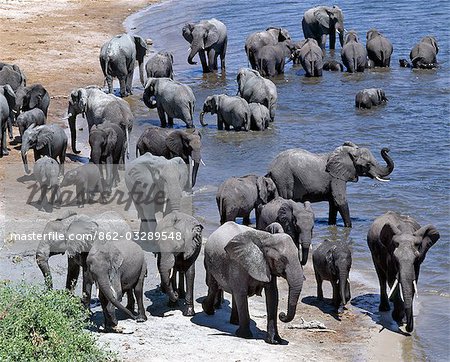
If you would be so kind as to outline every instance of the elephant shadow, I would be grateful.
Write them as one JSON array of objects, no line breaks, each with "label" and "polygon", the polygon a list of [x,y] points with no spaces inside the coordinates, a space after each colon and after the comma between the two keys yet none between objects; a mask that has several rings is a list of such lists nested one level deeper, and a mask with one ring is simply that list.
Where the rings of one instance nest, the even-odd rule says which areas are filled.
[{"label": "elephant shadow", "polygon": [[[90,322],[91,322],[88,328],[91,332],[104,332],[104,316],[103,311],[98,298],[92,298],[90,308],[91,309]],[[116,308],[115,313],[117,321],[132,320],[127,314]],[[125,294],[122,299],[121,304],[126,305],[127,300],[127,296]]]},{"label": "elephant shadow", "polygon": [[168,303],[169,300],[167,295],[161,291],[160,287],[158,286],[151,290],[145,292],[144,294],[147,298],[151,300],[152,304],[147,307],[147,311],[154,317],[166,317],[174,314],[165,314],[171,311],[183,309],[184,305],[184,299],[180,299],[177,301],[177,305],[173,306],[169,306]]},{"label": "elephant shadow", "polygon": [[337,311],[335,306],[333,305],[332,300],[331,298],[323,298],[323,300],[319,300],[317,297],[313,296],[307,296],[302,299],[302,302],[308,305],[316,307],[324,313],[329,315],[335,319],[339,321],[341,321],[341,319]]},{"label": "elephant shadow", "polygon": [[[202,311],[203,312],[198,312],[191,318],[191,322],[195,324],[200,326],[209,328],[217,331],[215,334],[213,331],[212,335],[219,335],[234,336],[238,326],[234,325],[229,322],[231,314],[231,309],[229,301],[225,299],[220,308],[215,310],[214,315],[208,315]],[[255,322],[251,319],[250,322],[250,328],[253,334],[253,339],[262,340],[266,337],[266,332],[261,330],[257,327]],[[201,297],[196,300],[199,304],[207,297]]]},{"label": "elephant shadow", "polygon": [[68,153],[66,155],[67,159],[68,158],[73,162],[78,162],[84,164],[90,163],[89,162],[89,157],[85,157],[74,154]]},{"label": "elephant shadow", "polygon": [[383,329],[387,329],[391,331],[405,336],[411,335],[401,330],[396,322],[392,319],[391,315],[391,311],[384,312],[380,312],[378,309],[380,298],[379,294],[367,293],[356,297],[351,300],[351,305],[361,310],[361,313],[368,315],[375,323],[381,326],[380,333]]}]

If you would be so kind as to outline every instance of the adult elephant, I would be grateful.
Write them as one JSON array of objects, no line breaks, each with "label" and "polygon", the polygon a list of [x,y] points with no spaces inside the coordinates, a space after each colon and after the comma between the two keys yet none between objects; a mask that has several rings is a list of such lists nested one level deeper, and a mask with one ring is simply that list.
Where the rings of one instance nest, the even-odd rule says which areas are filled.
[{"label": "adult elephant", "polygon": [[147,44],[141,37],[124,34],[116,36],[102,46],[100,53],[100,64],[107,83],[109,93],[113,93],[113,77],[117,77],[120,84],[120,93],[123,98],[132,93],[132,84],[135,65],[137,59],[139,66],[140,83],[144,86],[144,60],[147,50]]},{"label": "adult elephant", "polygon": [[22,110],[23,112],[37,108],[41,109],[46,117],[47,117],[48,110],[50,102],[50,96],[47,90],[43,86],[42,84],[32,84],[31,86],[23,87],[19,87],[16,92],[16,105],[15,109],[16,119]]},{"label": "adult elephant", "polygon": [[160,51],[147,61],[145,67],[147,75],[147,78],[161,78],[163,77],[173,79],[173,54],[165,51]]},{"label": "adult elephant", "polygon": [[132,129],[134,118],[129,105],[126,101],[111,94],[106,94],[97,87],[89,87],[85,88],[79,88],[72,91],[69,97],[68,116],[68,120],[71,136],[72,151],[76,154],[81,153],[76,148],[76,118],[79,113],[85,117],[88,124],[88,130],[90,131],[92,126],[107,122],[113,123],[119,125],[125,133],[125,147],[128,151],[129,139],[129,133]]},{"label": "adult elephant", "polygon": [[255,295],[261,295],[262,290],[265,290],[267,314],[267,334],[265,341],[271,344],[281,344],[282,340],[278,333],[277,326],[278,293],[277,286],[277,276],[285,277],[289,286],[288,306],[287,315],[283,312],[279,314],[279,319],[286,323],[292,321],[295,316],[297,304],[303,285],[303,270],[299,260],[298,251],[289,235],[284,233],[274,234],[264,231],[257,230],[231,222],[227,222],[210,235],[205,246],[205,257],[206,279],[208,287],[208,294],[202,305],[204,312],[210,315],[214,313],[215,304],[222,290],[232,294],[232,309],[230,323],[239,325],[235,335],[245,338],[252,338],[252,333],[250,329],[250,317],[248,309],[248,297]]},{"label": "adult elephant", "polygon": [[193,163],[192,176],[191,183],[192,187],[195,185],[199,166],[202,161],[201,156],[201,150],[202,146],[200,133],[196,130],[189,131],[177,130],[169,130],[157,127],[150,126],[143,131],[136,144],[136,157],[145,153],[148,152],[155,156],[163,156],[168,159],[171,159],[175,157],[181,157],[188,166],[191,158]]},{"label": "adult elephant", "polygon": [[352,226],[346,193],[346,182],[357,182],[359,176],[364,176],[381,181],[387,181],[386,177],[391,174],[394,168],[394,161],[388,156],[389,149],[383,147],[381,155],[388,165],[384,166],[379,164],[369,149],[360,147],[350,142],[346,142],[341,146],[337,147],[333,152],[324,154],[314,154],[302,149],[290,149],[279,153],[269,166],[268,174],[274,181],[281,197],[303,202],[307,201],[314,202],[327,201],[329,205],[329,213],[328,224],[332,225],[336,224],[337,211],[339,212],[346,228]]},{"label": "adult elephant", "polygon": [[367,52],[364,46],[360,42],[357,33],[354,31],[350,31],[346,34],[344,46],[343,45],[341,52],[341,57],[342,61],[346,68],[348,73],[363,72],[367,66]]},{"label": "adult elephant", "polygon": [[[436,228],[431,224],[421,227],[414,218],[390,211],[376,218],[367,233],[367,240],[379,281],[380,287],[380,300],[379,311],[390,311],[389,298],[394,301],[394,309],[391,316],[400,326],[406,316],[406,332],[412,332],[414,328],[413,311],[413,298],[417,291],[417,284],[421,265],[425,258],[429,249],[437,242],[440,236]],[[385,283],[391,288],[388,296]]]},{"label": "adult elephant", "polygon": [[274,120],[276,107],[278,98],[276,85],[272,81],[261,76],[259,72],[255,70],[247,68],[241,68],[238,73],[237,77],[238,89],[238,94],[249,103],[259,103],[265,106],[269,109],[271,120],[272,122]]},{"label": "adult elephant", "polygon": [[245,50],[252,69],[259,70],[258,55],[259,51],[266,45],[275,45],[281,42],[291,39],[289,32],[283,28],[274,27],[270,27],[263,31],[259,32],[255,32],[248,36],[245,43]]},{"label": "adult elephant", "polygon": [[293,57],[299,59],[302,66],[305,71],[305,75],[308,77],[318,77],[322,76],[323,62],[323,53],[316,40],[311,38],[309,38],[304,41],[302,45],[293,52]]},{"label": "adult elephant", "polygon": [[328,34],[330,38],[330,50],[335,50],[336,32],[339,32],[339,41],[342,48],[344,41],[344,16],[342,10],[337,6],[319,6],[310,9],[305,12],[302,21],[302,28],[305,39],[312,38],[316,40],[323,53],[325,53],[326,38]]},{"label": "adult elephant", "polygon": [[[125,176],[125,181],[129,194],[129,199],[133,201],[138,214],[139,219],[141,220],[140,231],[146,233],[154,233],[156,226],[156,213],[161,212],[164,216],[173,211],[179,211],[181,207],[181,203],[183,192],[189,189],[188,185],[189,175],[185,163],[180,157],[176,157],[169,160],[161,156],[154,156],[150,153],[146,153],[127,164],[127,170]],[[144,250],[151,251],[155,250],[148,250],[148,244]],[[143,240],[143,247],[146,240]]]},{"label": "adult elephant", "polygon": [[26,78],[24,74],[18,66],[14,64],[0,63],[0,85],[4,85],[9,84],[14,92],[21,87],[26,87]]},{"label": "adult elephant", "polygon": [[283,74],[286,61],[286,58],[290,60],[295,49],[295,44],[289,39],[273,45],[267,45],[261,48],[255,57],[255,59],[258,65],[257,68],[262,76],[269,77],[273,77],[280,74]]},{"label": "adult elephant", "polygon": [[366,46],[368,57],[371,62],[376,67],[389,67],[390,65],[391,56],[393,52],[393,46],[389,39],[382,35],[378,30],[374,29],[370,29],[367,33],[366,38],[367,39]]},{"label": "adult elephant", "polygon": [[0,158],[4,156],[9,154],[6,143],[6,132],[7,128],[10,128],[10,140],[12,136],[12,124],[14,116],[13,111],[15,105],[16,99],[15,94],[13,90],[10,85],[6,84],[7,85],[0,86]]},{"label": "adult elephant", "polygon": [[429,69],[437,67],[437,61],[436,56],[439,50],[438,44],[436,38],[432,36],[424,36],[419,43],[414,46],[410,53],[412,68],[416,68]]},{"label": "adult elephant", "polygon": [[204,73],[212,72],[218,69],[217,63],[217,59],[220,55],[221,65],[221,69],[225,71],[225,58],[227,47],[227,28],[222,22],[214,18],[207,20],[203,20],[197,23],[189,23],[184,26],[182,30],[182,34],[185,40],[191,44],[188,59],[188,63],[192,65],[197,64],[192,60],[198,52],[202,66],[202,68]]}]

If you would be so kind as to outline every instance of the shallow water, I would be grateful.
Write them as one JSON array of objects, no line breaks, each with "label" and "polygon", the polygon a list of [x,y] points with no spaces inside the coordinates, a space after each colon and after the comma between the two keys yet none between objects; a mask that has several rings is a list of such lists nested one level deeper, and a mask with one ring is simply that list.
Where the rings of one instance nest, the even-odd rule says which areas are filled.
[{"label": "shallow water", "polygon": [[[215,193],[218,185],[228,177],[252,173],[265,174],[270,161],[282,150],[298,147],[314,152],[328,152],[348,140],[371,149],[379,161],[381,148],[389,147],[396,166],[389,184],[382,184],[363,178],[356,184],[348,183],[348,196],[353,224],[351,231],[343,228],[341,219],[337,228],[326,225],[328,208],[326,203],[313,204],[317,220],[313,244],[327,238],[344,238],[352,246],[354,257],[353,276],[378,291],[376,277],[366,242],[366,233],[372,221],[386,211],[393,210],[414,216],[422,225],[434,223],[442,237],[431,250],[422,266],[419,287],[420,299],[415,301],[416,330],[406,344],[408,354],[418,359],[441,360],[449,357],[450,314],[449,269],[449,191],[448,187],[450,150],[448,117],[449,73],[448,1],[428,2],[425,9],[423,1],[369,2],[358,0],[337,2],[345,13],[345,28],[356,30],[365,44],[365,31],[375,26],[394,43],[394,52],[389,70],[375,70],[355,75],[325,72],[321,79],[306,79],[301,68],[288,64],[284,75],[274,79],[278,89],[279,99],[276,120],[266,132],[220,132],[215,129],[215,116],[204,117],[211,125],[203,130],[203,158],[207,167],[200,167],[194,198],[195,215],[204,223],[208,234],[220,225],[215,200]],[[273,1],[255,0],[251,2],[201,0],[196,2],[172,0],[149,8],[128,18],[127,26],[132,32],[154,40],[154,50],[170,50],[174,55],[175,79],[192,86],[197,99],[195,123],[199,128],[198,116],[204,100],[209,95],[217,93],[235,94],[237,89],[235,78],[239,68],[248,66],[243,48],[246,37],[252,32],[262,30],[269,26],[286,27],[295,41],[303,38],[300,24],[303,11],[316,5],[316,1]],[[188,43],[180,36],[183,23],[212,17],[220,18],[228,27],[227,73],[203,75],[200,65],[187,65]],[[441,67],[436,71],[413,71],[399,67],[398,58],[409,58],[409,51],[419,39],[428,34],[436,35],[440,45],[438,57]],[[354,96],[359,89],[381,86],[385,91],[390,103],[375,109],[363,112],[354,109]],[[140,100],[141,88],[129,99],[137,119],[132,146],[144,127],[149,124],[160,125],[156,112],[148,110]],[[335,59],[340,59],[340,48],[338,44]],[[185,127],[179,120],[176,127]]]}]

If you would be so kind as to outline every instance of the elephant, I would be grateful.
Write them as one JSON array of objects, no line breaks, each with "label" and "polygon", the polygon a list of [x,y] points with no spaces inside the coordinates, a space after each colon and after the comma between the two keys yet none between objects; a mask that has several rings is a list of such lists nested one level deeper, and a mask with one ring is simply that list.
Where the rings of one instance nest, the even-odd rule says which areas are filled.
[{"label": "elephant", "polygon": [[17,119],[21,111],[26,111],[31,110],[37,108],[41,109],[46,117],[47,117],[49,105],[50,105],[50,96],[47,90],[40,84],[33,84],[33,85],[25,87],[22,86],[17,89],[16,94],[16,105],[15,110]]},{"label": "elephant", "polygon": [[264,31],[259,32],[255,32],[248,36],[245,42],[245,51],[247,55],[251,68],[255,70],[259,70],[259,65],[257,59],[259,59],[258,54],[263,47],[267,45],[275,45],[286,40],[290,40],[291,38],[289,33],[286,29],[282,28],[273,27],[269,27]]},{"label": "elephant", "polygon": [[363,89],[356,94],[355,101],[355,106],[358,108],[363,108],[370,109],[374,106],[377,106],[384,103],[388,101],[386,97],[385,92],[380,88],[371,88],[367,89]]},{"label": "elephant", "polygon": [[278,333],[276,316],[278,305],[277,276],[281,276],[286,279],[289,286],[288,306],[287,315],[283,312],[279,314],[279,319],[286,323],[292,321],[295,316],[297,304],[303,285],[303,269],[298,258],[298,251],[289,235],[283,233],[271,234],[269,232],[256,230],[233,222],[227,222],[210,235],[204,249],[205,257],[204,261],[208,288],[208,294],[202,305],[204,312],[209,315],[214,314],[214,305],[221,290],[232,294],[232,309],[230,323],[239,325],[235,335],[245,338],[252,338],[247,297],[260,294],[265,289],[267,316],[267,334],[265,341],[271,344],[281,344],[282,340]]},{"label": "elephant", "polygon": [[305,75],[308,77],[318,77],[322,76],[323,62],[323,58],[322,51],[318,44],[316,40],[312,38],[309,38],[304,41],[302,46],[294,51],[293,56],[295,58],[299,58],[302,66],[305,71]]},{"label": "elephant", "polygon": [[108,92],[113,94],[113,77],[117,77],[120,84],[120,96],[125,97],[132,94],[132,86],[135,63],[137,61],[139,65],[139,72],[141,84],[144,86],[144,60],[147,50],[147,43],[140,37],[127,34],[121,34],[114,37],[103,45],[100,51],[100,64],[108,86]]},{"label": "elephant", "polygon": [[407,68],[411,68],[411,64],[405,59],[399,59],[399,63],[400,67]]},{"label": "elephant", "polygon": [[147,78],[168,78],[173,79],[173,56],[170,52],[160,51],[147,61],[145,66],[146,70]]},{"label": "elephant", "polygon": [[323,63],[323,70],[328,71],[338,71],[342,72],[344,69],[344,68],[343,64],[335,60],[328,60]]},{"label": "elephant", "polygon": [[262,131],[269,127],[269,122],[271,121],[270,112],[267,107],[259,103],[249,103],[250,113],[250,129],[257,131]]},{"label": "elephant", "polygon": [[111,94],[106,94],[97,87],[89,87],[85,88],[79,88],[72,91],[69,97],[68,116],[68,120],[71,136],[72,151],[76,154],[81,153],[76,148],[76,115],[81,114],[86,118],[89,132],[92,126],[100,124],[104,122],[108,122],[120,125],[126,137],[125,138],[126,143],[124,147],[128,150],[129,140],[129,134],[132,129],[134,118],[129,105],[126,101]]},{"label": "elephant", "polygon": [[203,126],[207,126],[203,119],[205,113],[217,114],[217,124],[218,130],[230,130],[231,125],[235,131],[239,131],[242,129],[247,132],[250,128],[250,109],[246,100],[238,96],[230,96],[223,94],[217,95],[208,96],[205,100],[202,111],[200,114],[200,122]]},{"label": "elephant", "polygon": [[[114,307],[119,309],[130,317],[138,322],[145,322],[147,319],[143,302],[143,290],[144,280],[147,274],[147,267],[144,252],[140,246],[135,242],[126,238],[120,238],[117,240],[105,241],[97,240],[93,245],[87,256],[86,261],[87,270],[90,276],[97,286],[99,291],[99,297],[104,316],[104,326],[106,332],[119,332],[123,331],[116,325],[118,324]],[[96,232],[96,224],[86,228],[83,224],[80,229],[92,235]],[[124,292],[127,292],[127,308],[120,303]],[[138,306],[137,316],[134,314],[134,310],[135,298]]]},{"label": "elephant", "polygon": [[338,210],[346,227],[352,226],[346,193],[346,183],[350,181],[357,182],[359,176],[364,176],[381,181],[387,181],[387,176],[391,174],[394,169],[394,161],[388,156],[389,149],[385,148],[381,149],[381,155],[386,163],[385,167],[380,165],[368,148],[359,147],[351,142],[346,142],[330,153],[322,154],[314,154],[302,149],[290,149],[279,153],[269,166],[268,176],[275,182],[280,196],[284,198],[302,202],[308,201],[312,202],[329,201],[329,212],[328,225],[335,225]]},{"label": "elephant", "polygon": [[410,53],[411,64],[412,68],[432,69],[437,67],[437,61],[436,56],[439,50],[438,44],[436,38],[433,36],[424,36],[413,48]]},{"label": "elephant", "polygon": [[58,177],[60,168],[58,162],[52,158],[45,156],[37,160],[33,168],[33,172],[36,182],[39,186],[41,193],[38,202],[39,206],[39,210],[41,210],[43,206],[43,202],[46,197],[49,190],[51,191],[51,195],[50,199],[46,199],[52,204],[56,201],[58,204],[60,201],[60,189]]},{"label": "elephant", "polygon": [[341,57],[342,61],[346,68],[348,73],[363,72],[367,66],[367,52],[364,46],[360,42],[356,32],[354,31],[349,31],[346,35],[344,44],[341,51]]},{"label": "elephant", "polygon": [[60,169],[60,174],[64,174],[64,166],[67,144],[67,137],[63,129],[59,126],[55,124],[47,125],[36,126],[32,125],[27,128],[23,134],[22,139],[21,154],[25,172],[28,174],[30,173],[28,166],[27,153],[29,149],[33,149],[34,153],[34,160],[36,161],[43,156],[48,156],[56,160],[59,159]]},{"label": "elephant", "polygon": [[198,131],[194,130],[191,132],[180,130],[171,131],[157,127],[150,126],[143,131],[136,144],[136,157],[145,153],[148,152],[155,156],[163,156],[168,159],[176,157],[181,157],[186,164],[189,165],[189,156],[192,160],[193,164],[191,184],[192,188],[195,185],[199,166],[202,161],[201,154],[202,143],[201,142],[201,135]]},{"label": "elephant", "polygon": [[247,68],[241,68],[238,73],[237,77],[238,89],[237,95],[239,95],[249,103],[259,103],[265,106],[269,109],[271,120],[272,122],[274,119],[278,96],[276,86],[272,81],[261,76],[258,71]]},{"label": "elephant", "polygon": [[9,84],[15,93],[20,87],[26,87],[26,78],[24,74],[21,70],[17,65],[13,64],[0,63],[0,86],[3,85]]},{"label": "elephant", "polygon": [[13,90],[9,84],[5,84],[7,85],[0,86],[0,158],[4,156],[9,154],[6,143],[6,131],[8,127],[10,130],[10,140],[12,136],[12,124],[14,116],[13,111],[15,104],[15,94]]},{"label": "elephant", "polygon": [[344,16],[342,10],[337,6],[317,6],[306,11],[302,19],[302,28],[305,39],[312,38],[316,40],[324,55],[325,52],[326,38],[328,34],[330,38],[330,50],[335,50],[336,34],[338,31],[340,44],[342,48],[344,41]]},{"label": "elephant", "polygon": [[94,163],[88,163],[66,172],[60,186],[60,188],[75,185],[76,189],[76,196],[79,207],[82,207],[86,201],[86,197],[90,202],[92,199],[92,194],[97,190],[100,194],[100,198],[101,202],[105,202],[103,186],[101,173],[99,167]]},{"label": "elephant", "polygon": [[345,241],[331,241],[326,239],[314,250],[312,259],[317,286],[317,296],[319,300],[323,299],[322,281],[330,281],[332,288],[332,296],[333,304],[337,309],[339,313],[343,312],[345,306],[351,298],[349,275],[352,263],[351,250]]},{"label": "elephant", "polygon": [[223,72],[225,69],[225,59],[227,47],[227,29],[224,23],[214,18],[207,20],[203,20],[197,23],[188,23],[183,27],[182,32],[184,39],[190,43],[190,50],[188,58],[188,63],[193,65],[197,63],[193,61],[194,56],[198,53],[202,65],[203,73],[213,72],[218,69],[217,59],[220,55],[221,67]]},{"label": "elephant", "polygon": [[128,163],[125,177],[125,181],[129,194],[129,199],[132,200],[137,211],[139,219],[141,220],[140,228],[140,232],[145,234],[154,233],[156,226],[156,213],[162,212],[164,216],[174,211],[180,211],[183,191],[189,191],[189,175],[185,163],[180,157],[176,157],[169,160],[161,156],[154,156],[149,153],[145,154]]},{"label": "elephant", "polygon": [[273,77],[280,74],[284,74],[284,67],[286,62],[286,58],[291,59],[293,53],[295,49],[295,44],[289,39],[278,43],[274,45],[266,45],[260,49],[255,57],[255,59],[258,65],[257,69],[263,77]]},{"label": "elephant", "polygon": [[389,39],[382,35],[378,30],[374,29],[370,29],[367,33],[366,38],[366,48],[368,57],[375,67],[389,67],[390,65],[391,56],[393,52],[393,46]]},{"label": "elephant", "polygon": [[[389,211],[375,219],[367,234],[367,241],[380,285],[380,298],[379,311],[390,311],[389,299],[393,300],[394,308],[392,317],[400,326],[406,316],[406,332],[412,332],[414,328],[413,311],[413,298],[417,291],[417,284],[421,265],[424,260],[429,249],[439,240],[440,236],[436,228],[431,224],[421,227],[415,219],[395,212]],[[387,295],[386,283],[391,287]]]},{"label": "elephant", "polygon": [[24,112],[20,114],[17,118],[16,123],[19,129],[19,134],[22,139],[23,134],[27,128],[33,124],[36,126],[43,125],[46,123],[46,117],[44,113],[41,109],[37,108],[32,109]]},{"label": "elephant", "polygon": [[[157,224],[156,231],[162,237],[156,240],[158,251],[157,256],[157,265],[161,280],[161,288],[169,297],[169,305],[173,306],[177,304],[178,298],[185,298],[186,302],[186,306],[183,312],[183,316],[191,316],[195,315],[194,306],[194,291],[195,263],[200,253],[202,242],[202,233],[203,227],[193,216],[178,211],[174,211],[166,216]],[[176,279],[177,271],[179,274],[179,288],[176,287]],[[186,294],[184,291],[184,276],[186,279]],[[166,241],[164,235],[168,236]]]},{"label": "elephant", "polygon": [[[119,180],[118,165],[124,163],[124,159],[125,149],[124,151],[125,136],[120,126],[110,122],[92,126],[89,135],[89,143],[91,148],[90,161],[98,166],[101,172],[104,176],[106,187],[109,193],[112,186],[118,184]],[[105,173],[103,173],[103,168],[105,169]]]},{"label": "elephant", "polygon": [[193,118],[196,99],[191,88],[188,86],[168,78],[149,78],[145,86],[143,97],[145,105],[150,108],[157,108],[159,118],[161,122],[161,127],[165,128],[167,126],[166,115],[167,113],[169,127],[173,127],[173,119],[176,118],[180,119],[185,122],[187,128],[193,128]]},{"label": "elephant", "polygon": [[296,65],[301,64],[298,50],[305,44],[306,40],[307,39],[303,39],[294,43],[294,50],[291,56],[291,60],[292,60],[294,65]]},{"label": "elephant", "polygon": [[281,225],[283,231],[291,237],[295,245],[301,252],[301,264],[304,265],[307,263],[309,251],[311,243],[314,225],[314,213],[308,200],[303,205],[280,197],[276,197],[268,203],[259,205],[256,210],[256,228],[259,230],[265,230],[271,223],[277,223]]},{"label": "elephant", "polygon": [[221,225],[229,221],[235,221],[236,217],[243,217],[243,224],[250,225],[250,214],[252,210],[257,208],[261,204],[266,204],[277,196],[277,190],[273,181],[268,177],[252,175],[247,175],[242,177],[232,177],[226,180],[220,185],[216,194],[216,201],[219,212]]}]

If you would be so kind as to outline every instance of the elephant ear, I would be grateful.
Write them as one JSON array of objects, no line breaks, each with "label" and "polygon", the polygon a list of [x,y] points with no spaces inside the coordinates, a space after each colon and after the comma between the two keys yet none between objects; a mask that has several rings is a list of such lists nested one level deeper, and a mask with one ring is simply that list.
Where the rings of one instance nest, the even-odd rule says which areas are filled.
[{"label": "elephant ear", "polygon": [[148,48],[146,43],[142,37],[138,36],[133,36],[136,50],[136,58],[140,64],[142,62],[146,54]]},{"label": "elephant ear", "polygon": [[317,9],[314,13],[314,16],[318,23],[323,27],[329,29],[330,27],[330,13],[326,10],[322,8],[319,8],[321,9]]},{"label": "elephant ear", "polygon": [[184,260],[186,260],[193,256],[194,253],[200,248],[201,248],[202,240],[202,236],[203,226],[200,224],[194,219],[192,222],[188,223],[189,229],[190,229],[188,234],[192,235],[193,236],[189,240],[185,240],[185,245]]},{"label": "elephant ear", "polygon": [[[87,100],[87,93],[85,89],[81,88],[80,88],[77,93],[75,98],[78,103],[78,107],[80,108],[80,112],[84,114],[86,108]],[[72,98],[74,98],[73,96]]]},{"label": "elephant ear", "polygon": [[419,253],[419,260],[421,264],[425,258],[426,254],[431,247],[439,240],[440,236],[439,232],[437,230],[434,225],[429,224],[417,230],[413,235],[420,239],[418,247]]},{"label": "elephant ear", "polygon": [[397,246],[393,241],[394,236],[401,233],[397,226],[393,225],[389,223],[386,223],[383,227],[380,233],[380,237],[379,238],[381,242],[386,248],[391,254]]},{"label": "elephant ear", "polygon": [[166,139],[166,144],[169,149],[174,156],[180,156],[184,155],[184,149],[186,145],[186,137],[183,131],[177,130],[172,132],[171,132],[167,138]]},{"label": "elephant ear", "polygon": [[281,206],[278,211],[277,215],[277,219],[286,231],[286,227],[291,223],[293,216],[292,209],[288,202],[284,202]]},{"label": "elephant ear", "polygon": [[266,283],[271,280],[271,274],[270,269],[263,252],[259,246],[260,244],[259,239],[254,230],[239,234],[230,240],[224,249],[231,259],[235,260],[239,265],[247,271],[252,278],[261,282]]},{"label": "elephant ear", "polygon": [[[337,274],[337,271],[335,266],[334,257],[333,253],[336,248],[336,246],[332,246],[327,252],[325,257],[327,264],[329,267],[332,274],[335,275]],[[326,242],[327,242],[327,240],[323,241]]]},{"label": "elephant ear", "polygon": [[53,138],[53,132],[49,127],[43,126],[44,127],[39,127],[39,129],[36,128],[37,133],[37,137],[36,148],[38,150],[42,149],[45,145],[49,144],[49,148],[51,146],[51,142]]},{"label": "elephant ear", "polygon": [[258,193],[259,198],[261,199],[264,204],[268,203],[268,199],[269,197],[267,188],[267,184],[264,176],[261,176],[257,178],[256,182]]},{"label": "elephant ear", "polygon": [[40,94],[35,94],[37,95],[30,95],[29,100],[29,108],[32,109],[38,107],[41,102],[41,98],[42,98]]},{"label": "elephant ear", "polygon": [[14,107],[15,109],[16,101],[16,96],[12,88],[9,84],[7,84],[3,86],[4,91],[4,95],[7,101],[8,105],[11,111]]},{"label": "elephant ear", "polygon": [[124,258],[122,254],[118,248],[111,244],[105,249],[108,250],[109,248],[110,266],[110,270],[109,277],[111,281],[116,280],[117,280],[116,276],[124,260]]},{"label": "elephant ear", "polygon": [[106,128],[107,137],[106,144],[106,152],[107,154],[111,154],[112,153],[115,146],[116,146],[117,140],[117,134],[113,128],[111,127],[107,127],[109,128]]},{"label": "elephant ear", "polygon": [[185,40],[189,42],[190,44],[193,40],[192,31],[195,25],[196,24],[188,23],[182,28],[182,34]]},{"label": "elephant ear", "polygon": [[218,42],[219,38],[219,34],[216,27],[214,26],[210,26],[208,29],[208,30],[205,35],[205,48],[208,48]]},{"label": "elephant ear", "polygon": [[72,221],[68,227],[66,232],[65,237],[67,241],[67,253],[69,257],[73,257],[77,254],[89,252],[95,240],[94,239],[98,229],[98,224],[90,218],[83,215],[81,215]]},{"label": "elephant ear", "polygon": [[326,166],[326,171],[335,178],[345,181],[357,182],[358,178],[354,164],[353,160],[349,153],[354,151],[351,146],[344,144],[332,152],[328,158]]}]

